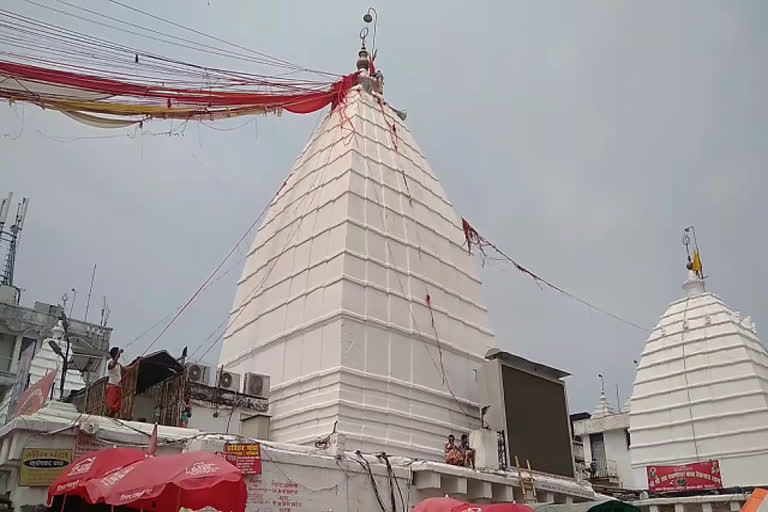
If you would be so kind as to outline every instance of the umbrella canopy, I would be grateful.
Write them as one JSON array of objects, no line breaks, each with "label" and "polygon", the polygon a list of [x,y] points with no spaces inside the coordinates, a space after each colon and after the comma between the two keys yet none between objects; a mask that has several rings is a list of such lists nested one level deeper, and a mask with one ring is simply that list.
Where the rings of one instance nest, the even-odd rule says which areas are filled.
[{"label": "umbrella canopy", "polygon": [[146,453],[142,450],[124,447],[111,448],[84,455],[69,465],[62,473],[50,486],[48,492],[48,503],[51,504],[54,497],[59,495],[70,496],[78,496],[93,504],[97,502],[87,493],[86,483],[91,480],[100,478],[111,472],[142,460],[146,457]]},{"label": "umbrella canopy", "polygon": [[87,485],[88,491],[93,496],[97,496],[109,505],[130,507],[147,511],[156,510],[166,512],[177,511],[182,507],[197,510],[207,507],[212,507],[222,512],[244,512],[247,493],[245,484],[240,470],[216,454],[208,452],[189,452],[177,455],[150,457],[95,480],[91,480]]},{"label": "umbrella canopy", "polygon": [[536,512],[640,512],[640,509],[630,504],[614,499],[601,499],[603,500],[590,501],[578,503],[566,504],[554,504],[552,503],[538,504],[532,506]]},{"label": "umbrella canopy", "polygon": [[533,512],[533,509],[525,505],[510,503],[475,504],[464,502],[450,498],[430,498],[421,502],[414,507],[414,512]]}]

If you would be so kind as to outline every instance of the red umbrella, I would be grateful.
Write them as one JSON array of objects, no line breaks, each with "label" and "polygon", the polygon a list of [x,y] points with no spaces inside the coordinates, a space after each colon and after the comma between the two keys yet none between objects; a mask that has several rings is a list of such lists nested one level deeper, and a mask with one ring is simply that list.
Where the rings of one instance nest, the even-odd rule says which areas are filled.
[{"label": "red umbrella", "polygon": [[211,452],[189,452],[177,455],[150,457],[96,480],[91,480],[87,485],[88,491],[93,496],[99,496],[105,503],[116,506],[126,506],[136,509],[175,512],[181,507],[197,510],[209,506],[223,512],[244,512],[247,495],[246,487],[240,470],[222,458]]},{"label": "red umbrella", "polygon": [[464,504],[464,502],[454,499],[446,497],[438,497],[436,498],[429,498],[422,501],[413,507],[413,512],[450,512],[453,507]]},{"label": "red umbrella", "polygon": [[477,504],[468,503],[446,497],[442,498],[430,498],[422,501],[414,507],[414,512],[533,512],[533,509],[525,505],[511,503]]},{"label": "red umbrella", "polygon": [[481,505],[468,503],[463,503],[451,509],[451,512],[535,512],[532,508],[525,505],[512,503],[494,503]]},{"label": "red umbrella", "polygon": [[54,496],[60,495],[71,496],[79,496],[92,504],[96,503],[87,492],[86,485],[88,481],[105,476],[106,474],[144,459],[147,454],[142,450],[123,447],[102,450],[84,455],[69,465],[49,487],[48,496],[48,503],[51,504]]}]

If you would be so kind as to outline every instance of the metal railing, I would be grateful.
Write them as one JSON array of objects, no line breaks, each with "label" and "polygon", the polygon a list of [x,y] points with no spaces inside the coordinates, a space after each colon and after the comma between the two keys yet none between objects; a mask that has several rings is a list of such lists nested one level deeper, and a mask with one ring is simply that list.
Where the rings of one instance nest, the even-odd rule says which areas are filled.
[{"label": "metal railing", "polygon": [[505,430],[501,430],[497,432],[497,441],[498,457],[499,467],[502,471],[507,469],[507,455],[505,439]]},{"label": "metal railing", "polygon": [[610,460],[596,460],[585,465],[590,479],[612,479],[618,477],[617,462]]}]

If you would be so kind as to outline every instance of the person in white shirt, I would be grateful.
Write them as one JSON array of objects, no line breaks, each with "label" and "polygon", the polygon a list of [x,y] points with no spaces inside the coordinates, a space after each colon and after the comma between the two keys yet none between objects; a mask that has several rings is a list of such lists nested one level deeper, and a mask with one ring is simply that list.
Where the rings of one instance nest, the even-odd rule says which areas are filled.
[{"label": "person in white shirt", "polygon": [[121,386],[122,374],[124,367],[120,364],[119,360],[124,351],[118,347],[113,347],[110,351],[110,359],[107,366],[108,383],[106,388],[105,401],[107,415],[111,417],[115,416],[120,412],[122,404],[122,388]]}]

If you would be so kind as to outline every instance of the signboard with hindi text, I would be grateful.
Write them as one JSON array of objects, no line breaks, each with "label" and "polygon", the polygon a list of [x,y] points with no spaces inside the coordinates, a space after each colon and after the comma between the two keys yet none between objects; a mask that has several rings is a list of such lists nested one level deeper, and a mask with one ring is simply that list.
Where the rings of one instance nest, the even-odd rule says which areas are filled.
[{"label": "signboard with hindi text", "polygon": [[49,486],[59,475],[63,469],[71,463],[73,451],[72,449],[34,448],[24,448],[22,455],[19,473],[19,486]]},{"label": "signboard with hindi text", "polygon": [[226,460],[240,470],[245,475],[258,475],[262,473],[261,460],[261,452],[259,443],[226,443],[223,455]]},{"label": "signboard with hindi text", "polygon": [[650,491],[664,492],[719,489],[723,487],[719,463],[716,459],[707,461],[673,466],[656,465],[647,467],[648,487]]}]

